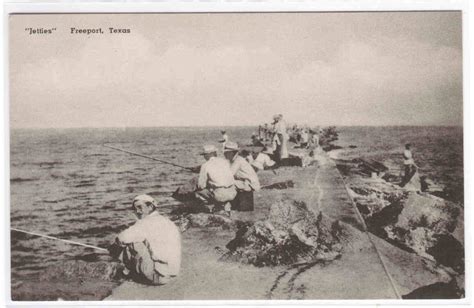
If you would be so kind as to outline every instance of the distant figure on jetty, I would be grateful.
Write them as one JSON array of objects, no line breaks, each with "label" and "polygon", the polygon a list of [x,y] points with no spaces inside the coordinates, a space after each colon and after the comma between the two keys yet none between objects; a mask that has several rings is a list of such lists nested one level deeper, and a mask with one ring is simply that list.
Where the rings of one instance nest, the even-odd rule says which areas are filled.
[{"label": "distant figure on jetty", "polygon": [[256,146],[264,146],[264,145],[258,136],[254,133],[253,133],[251,137],[251,145]]},{"label": "distant figure on jetty", "polygon": [[252,167],[247,160],[238,154],[239,148],[237,144],[233,142],[228,142],[224,150],[224,155],[230,163],[230,168],[235,180],[235,185],[238,191],[256,191],[260,190],[260,183],[257,175]]},{"label": "distant figure on jetty", "polygon": [[270,130],[268,126],[268,123],[265,123],[263,128],[264,132],[264,140],[265,142],[270,140],[271,138],[271,134]]},{"label": "distant figure on jetty", "polygon": [[287,131],[287,127],[286,123],[283,119],[283,114],[278,114],[273,117],[274,132],[277,139],[275,143],[276,147],[275,152],[275,158],[278,163],[281,159],[288,158],[289,156],[287,144],[289,137]]},{"label": "distant figure on jetty", "polygon": [[320,143],[320,138],[319,136],[322,132],[322,130],[319,130],[319,133],[315,131],[313,131],[311,139],[311,148],[314,150],[318,150],[320,146],[319,141]]},{"label": "distant figure on jetty", "polygon": [[[229,162],[222,158],[217,156],[217,148],[212,145],[206,145],[201,155],[203,155],[206,161],[201,167],[197,186],[196,196],[207,204],[211,213],[214,211],[214,207],[219,206],[223,206],[225,211],[230,215],[231,208],[230,201],[234,200],[237,194],[233,173],[232,173]],[[226,145],[233,143],[229,141]]]},{"label": "distant figure on jetty", "polygon": [[224,149],[227,142],[228,142],[229,138],[225,130],[223,130],[221,131],[222,137],[222,139],[218,141],[221,143],[222,143],[222,149]]},{"label": "distant figure on jetty", "polygon": [[309,136],[308,132],[306,128],[303,128],[300,134],[300,141],[299,139],[300,144],[300,148],[307,148],[308,146],[309,140]]},{"label": "distant figure on jetty", "polygon": [[406,144],[405,147],[403,154],[404,162],[403,160],[404,168],[404,177],[402,183],[403,184],[407,184],[416,172],[417,170],[416,165],[414,162],[413,155],[411,151],[411,144]]},{"label": "distant figure on jetty", "polygon": [[273,152],[270,147],[266,146],[257,156],[251,163],[252,167],[254,167],[255,171],[258,171],[266,169],[273,167],[276,163],[270,158],[270,155],[273,155]]},{"label": "distant figure on jetty", "polygon": [[115,250],[110,250],[112,255],[118,256],[125,266],[124,274],[131,277],[138,282],[154,285],[162,285],[168,283],[170,279],[177,276],[180,270],[181,256],[181,239],[179,230],[172,221],[158,213],[156,201],[150,196],[146,195],[139,195],[133,200],[132,207],[138,221],[133,225],[119,234],[115,242],[112,246]]}]

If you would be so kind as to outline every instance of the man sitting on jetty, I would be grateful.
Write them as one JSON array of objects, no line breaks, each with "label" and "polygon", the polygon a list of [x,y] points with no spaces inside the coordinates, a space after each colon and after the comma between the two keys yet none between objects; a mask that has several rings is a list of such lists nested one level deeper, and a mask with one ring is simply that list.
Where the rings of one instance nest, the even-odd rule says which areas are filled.
[{"label": "man sitting on jetty", "polygon": [[[222,158],[217,156],[217,148],[212,145],[206,145],[201,155],[203,155],[206,161],[201,167],[198,181],[198,185],[196,193],[197,197],[206,203],[209,208],[210,212],[213,212],[215,206],[223,206],[225,211],[229,214],[231,209],[230,201],[234,200],[237,194],[233,174],[230,168],[229,162]],[[229,141],[225,145],[232,143]]]},{"label": "man sitting on jetty", "polygon": [[308,146],[309,140],[309,136],[308,132],[306,128],[303,128],[300,134],[300,141],[299,139],[300,144],[300,148],[307,148]]},{"label": "man sitting on jetty", "polygon": [[273,152],[270,147],[266,146],[257,156],[251,163],[252,167],[254,167],[255,171],[257,172],[260,170],[268,169],[273,167],[277,164],[270,158],[270,155],[273,155]]},{"label": "man sitting on jetty", "polygon": [[260,185],[258,177],[255,171],[248,161],[239,155],[239,149],[238,145],[234,142],[228,142],[224,150],[224,155],[231,165],[231,171],[235,180],[235,185],[238,191],[256,191],[260,190]]},{"label": "man sitting on jetty", "polygon": [[168,283],[170,279],[178,275],[180,269],[181,257],[181,239],[179,230],[172,221],[158,213],[156,201],[150,196],[146,195],[139,195],[133,199],[132,208],[138,220],[135,224],[130,227],[119,234],[114,244],[110,250],[113,256],[117,256],[124,263],[125,267],[124,273],[138,282],[154,285],[162,285]]},{"label": "man sitting on jetty", "polygon": [[251,137],[251,145],[254,146],[264,146],[263,142],[260,139],[257,135],[258,134],[253,133]]}]

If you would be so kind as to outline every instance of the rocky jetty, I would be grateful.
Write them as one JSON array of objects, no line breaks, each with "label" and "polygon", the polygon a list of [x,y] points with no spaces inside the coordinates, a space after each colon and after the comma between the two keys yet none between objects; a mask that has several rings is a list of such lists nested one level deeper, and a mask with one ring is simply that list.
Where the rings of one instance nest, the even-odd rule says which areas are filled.
[{"label": "rocky jetty", "polygon": [[408,252],[416,254],[428,261],[433,262],[433,267],[444,271],[450,275],[450,281],[424,288],[426,292],[443,288],[448,289],[447,294],[457,293],[459,298],[462,294],[464,287],[464,225],[463,208],[459,204],[444,199],[427,192],[422,192],[419,184],[419,177],[415,176],[408,184],[403,187],[387,181],[382,178],[363,176],[364,172],[355,164],[349,167],[347,161],[338,165],[346,180],[351,196],[364,219],[370,232],[398,247]]},{"label": "rocky jetty", "polygon": [[[106,260],[98,261],[101,257],[94,256],[94,262],[89,262],[81,260],[73,260],[65,261],[49,267],[40,273],[38,277],[33,277],[31,280],[22,282],[12,286],[12,300],[45,301],[70,300],[97,300],[102,299],[110,294],[113,288],[119,285],[121,278],[121,274],[123,267],[118,263],[111,260]],[[91,254],[84,257],[90,260]]]}]

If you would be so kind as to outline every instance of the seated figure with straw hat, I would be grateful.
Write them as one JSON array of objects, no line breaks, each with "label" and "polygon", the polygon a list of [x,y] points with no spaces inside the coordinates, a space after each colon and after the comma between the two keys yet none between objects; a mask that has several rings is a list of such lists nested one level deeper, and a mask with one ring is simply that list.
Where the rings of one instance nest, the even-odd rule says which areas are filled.
[{"label": "seated figure with straw hat", "polygon": [[239,146],[234,142],[228,142],[224,150],[224,155],[229,162],[231,171],[235,180],[235,185],[238,193],[235,202],[233,203],[236,210],[253,210],[253,191],[257,191],[260,190],[260,183],[257,175],[254,169],[246,159],[239,155]]},{"label": "seated figure with straw hat", "polygon": [[234,178],[230,168],[230,164],[224,159],[220,157],[217,157],[217,148],[213,145],[205,145],[202,154],[206,161],[201,167],[198,180],[197,190],[195,194],[197,198],[205,202],[211,212],[214,212],[216,206],[222,206],[227,213],[230,213],[231,209],[230,201],[235,199],[237,192],[235,186]]},{"label": "seated figure with straw hat", "polygon": [[251,163],[252,167],[254,168],[256,172],[274,167],[277,164],[271,159],[270,155],[273,155],[273,152],[269,146],[265,146],[263,149]]},{"label": "seated figure with straw hat", "polygon": [[109,249],[113,257],[118,257],[123,263],[125,267],[124,274],[136,281],[141,283],[153,285],[162,285],[167,283],[179,274],[181,259],[181,238],[180,233],[176,225],[170,220],[164,216],[160,215],[157,210],[157,203],[151,196],[145,195],[140,195],[135,197],[132,204],[132,208],[138,220],[135,224],[122,232],[118,235],[115,242]]}]

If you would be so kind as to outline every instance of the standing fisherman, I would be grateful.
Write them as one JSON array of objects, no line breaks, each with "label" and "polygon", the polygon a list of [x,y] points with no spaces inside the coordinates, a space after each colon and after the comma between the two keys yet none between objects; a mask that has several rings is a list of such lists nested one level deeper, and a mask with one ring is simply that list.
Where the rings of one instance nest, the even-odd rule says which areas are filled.
[{"label": "standing fisherman", "polygon": [[286,123],[283,119],[283,115],[282,114],[278,114],[273,117],[274,121],[274,128],[275,134],[278,139],[278,141],[276,144],[275,158],[278,162],[284,159],[289,157],[287,146],[288,138]]},{"label": "standing fisherman", "polygon": [[110,250],[112,254],[120,259],[124,263],[125,267],[124,274],[139,282],[154,285],[162,285],[168,283],[170,279],[177,276],[180,270],[181,256],[181,239],[179,230],[173,222],[167,218],[159,214],[156,209],[157,205],[156,201],[150,196],[146,195],[139,195],[133,201],[132,208],[138,220],[134,225],[120,233],[116,239],[115,243]]},{"label": "standing fisherman", "polygon": [[403,160],[404,168],[404,178],[402,182],[403,183],[405,184],[409,182],[412,177],[416,172],[416,166],[414,162],[413,155],[411,151],[411,144],[406,144],[405,147],[403,154],[404,162]]}]

